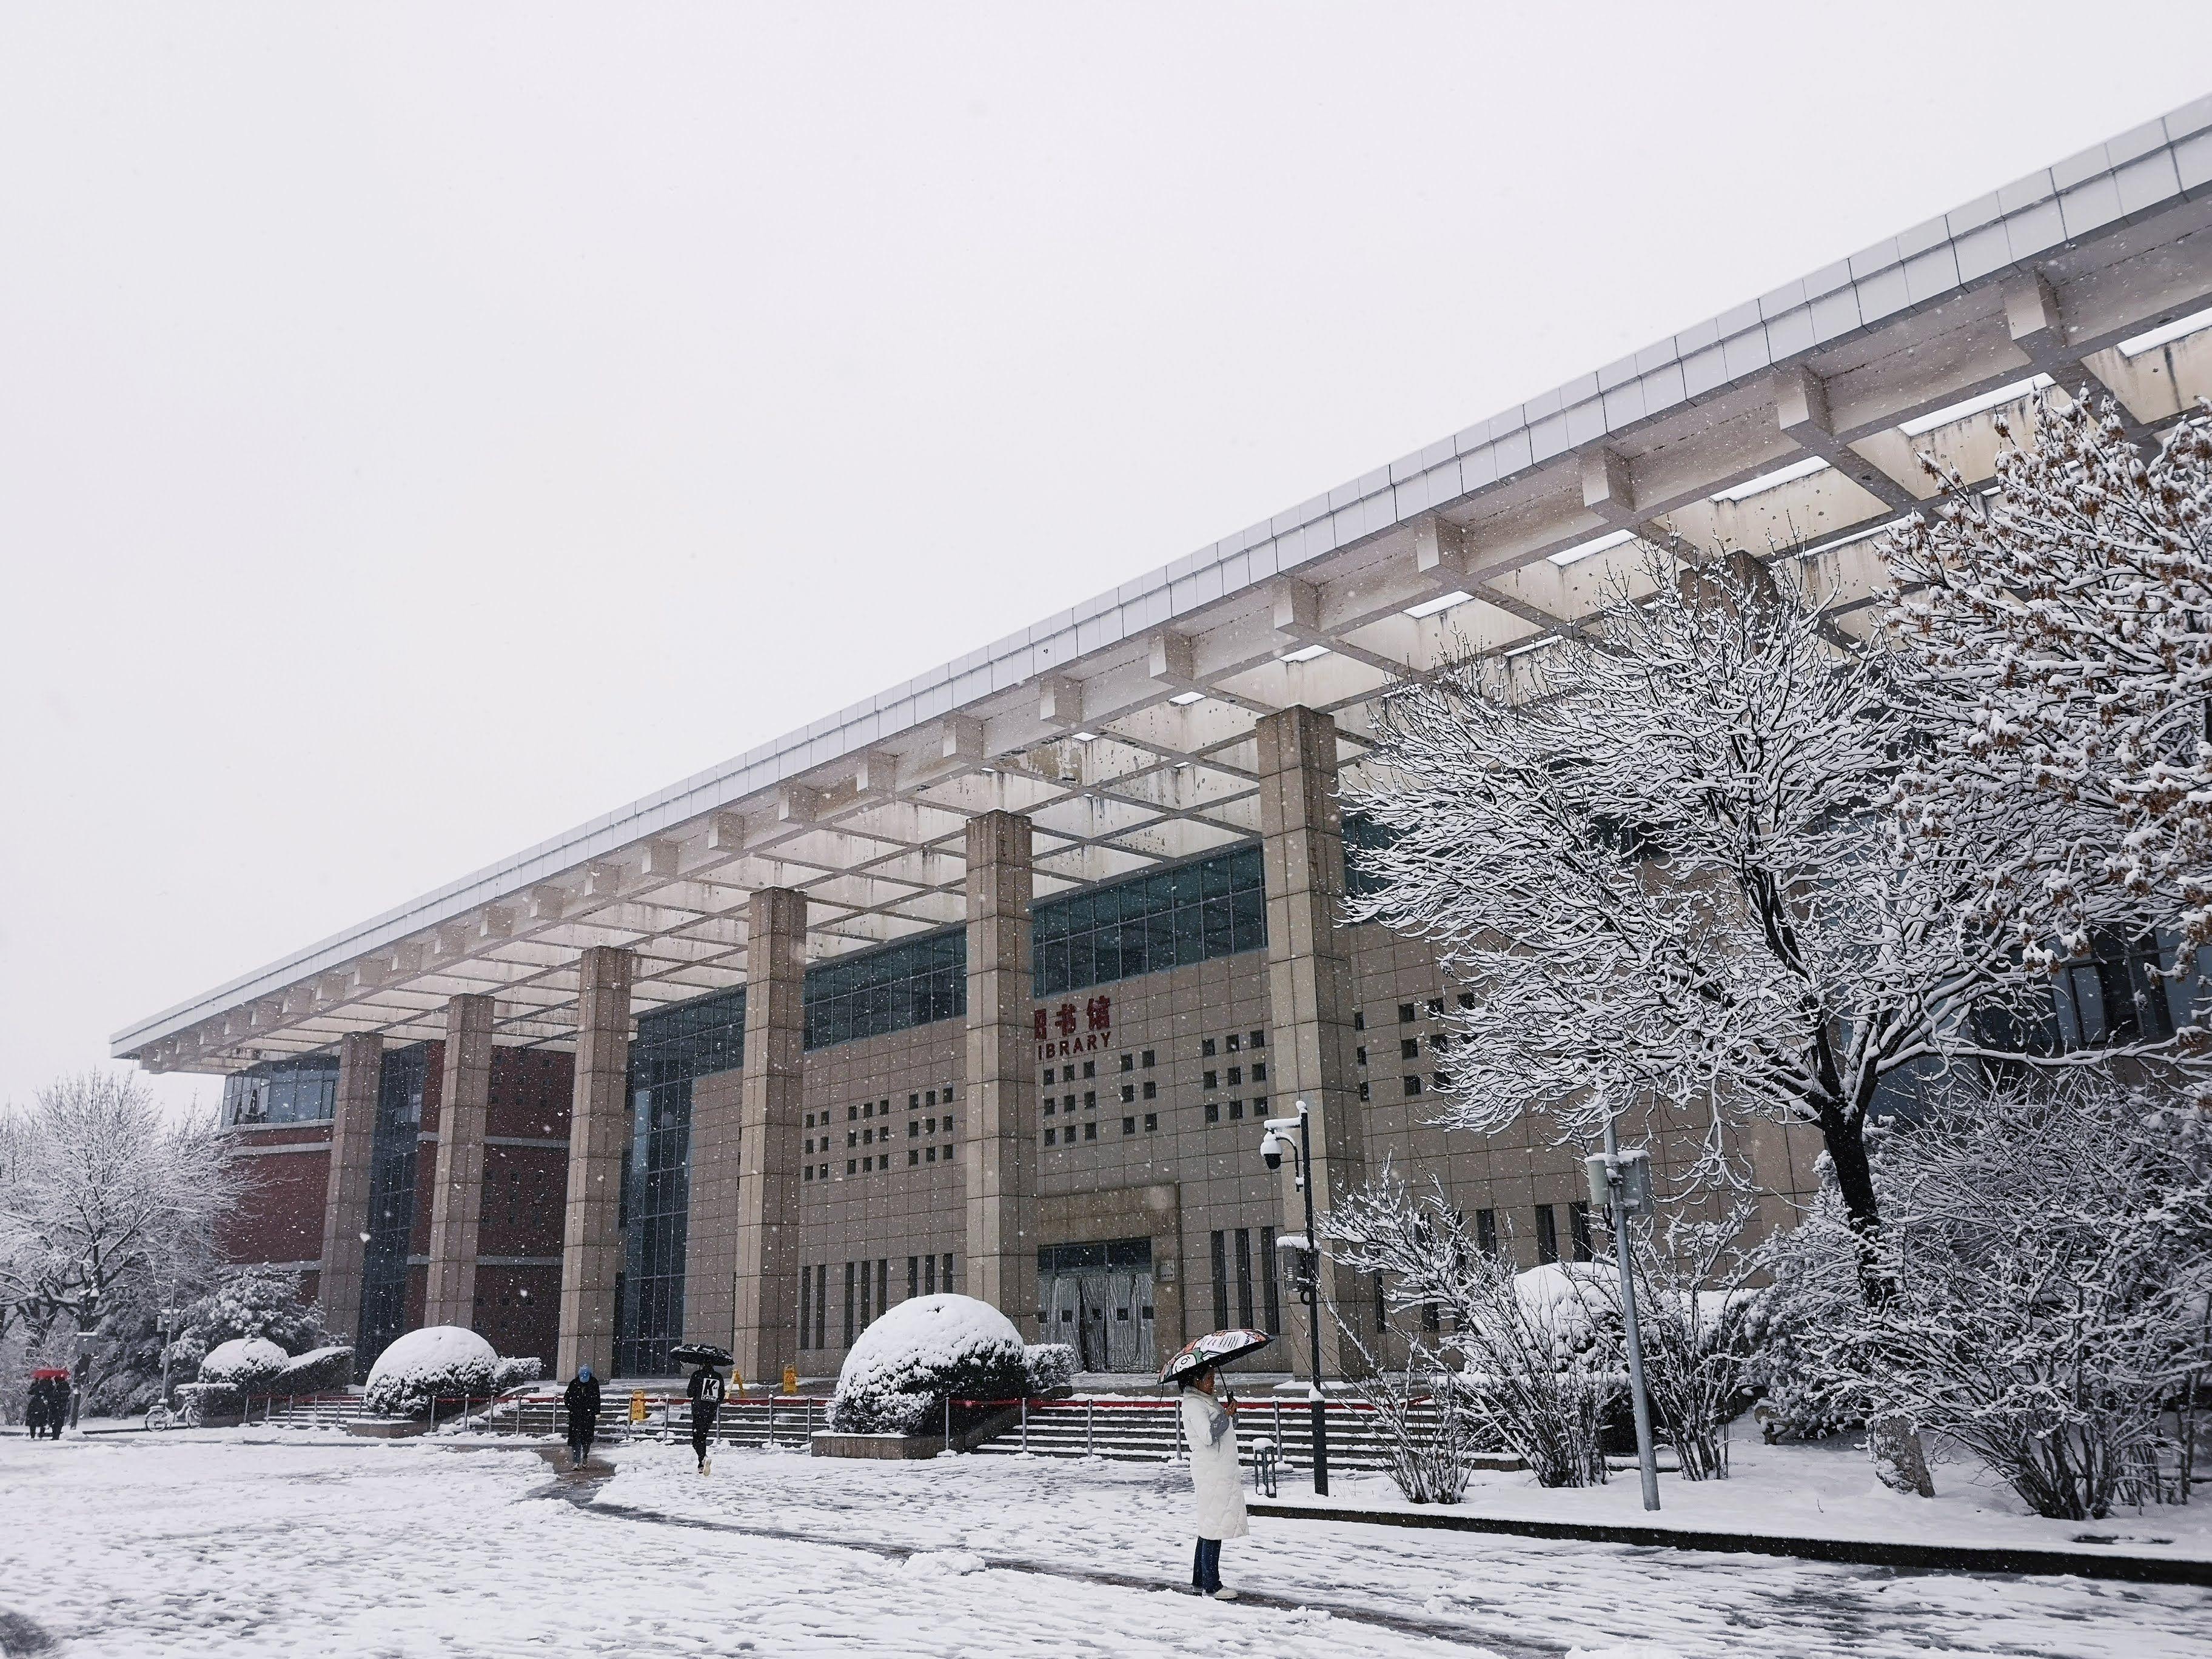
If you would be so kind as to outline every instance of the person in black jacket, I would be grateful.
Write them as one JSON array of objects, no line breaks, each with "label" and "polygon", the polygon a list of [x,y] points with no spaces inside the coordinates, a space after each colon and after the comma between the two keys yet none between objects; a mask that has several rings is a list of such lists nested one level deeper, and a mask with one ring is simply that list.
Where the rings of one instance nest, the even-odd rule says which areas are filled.
[{"label": "person in black jacket", "polygon": [[600,1407],[600,1387],[590,1365],[582,1365],[563,1394],[568,1422],[568,1440],[574,1469],[580,1469],[586,1462],[596,1431],[596,1422]]},{"label": "person in black jacket", "polygon": [[700,1364],[689,1382],[693,1443],[702,1474],[711,1473],[708,1449],[713,1427],[726,1394],[726,1384],[719,1371],[710,1365]]}]

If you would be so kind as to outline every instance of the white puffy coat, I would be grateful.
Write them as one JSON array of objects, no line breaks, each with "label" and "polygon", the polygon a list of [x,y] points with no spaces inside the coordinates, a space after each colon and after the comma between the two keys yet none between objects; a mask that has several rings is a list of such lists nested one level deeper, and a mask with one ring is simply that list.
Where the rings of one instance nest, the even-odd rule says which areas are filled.
[{"label": "white puffy coat", "polygon": [[1192,1388],[1182,1393],[1181,1410],[1197,1507],[1197,1535],[1203,1540],[1219,1540],[1245,1536],[1249,1533],[1234,1415],[1209,1395]]}]

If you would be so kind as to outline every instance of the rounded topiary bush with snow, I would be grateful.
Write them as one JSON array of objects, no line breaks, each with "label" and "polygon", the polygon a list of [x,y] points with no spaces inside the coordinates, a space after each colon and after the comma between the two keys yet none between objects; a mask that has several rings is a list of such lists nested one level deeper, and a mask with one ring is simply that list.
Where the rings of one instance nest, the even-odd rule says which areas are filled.
[{"label": "rounded topiary bush with snow", "polygon": [[402,1335],[384,1350],[371,1370],[365,1386],[365,1404],[380,1415],[418,1415],[430,1411],[432,1401],[440,1398],[488,1398],[494,1391],[494,1379],[498,1359],[492,1345],[474,1332],[453,1325],[423,1328]]},{"label": "rounded topiary bush with snow", "polygon": [[283,1347],[264,1338],[245,1337],[222,1342],[209,1352],[200,1364],[198,1375],[200,1382],[232,1384],[247,1396],[265,1394],[286,1369],[289,1357]]},{"label": "rounded topiary bush with snow", "polygon": [[353,1348],[346,1346],[328,1346],[312,1350],[289,1359],[276,1382],[272,1392],[292,1395],[310,1395],[333,1392],[348,1388],[353,1378]]},{"label": "rounded topiary bush with snow", "polygon": [[1025,1348],[1020,1334],[1007,1318],[986,1303],[961,1295],[942,1294],[913,1298],[897,1305],[872,1324],[856,1342],[842,1366],[830,1409],[830,1427],[838,1432],[915,1435],[940,1427],[947,1399],[994,1400],[1019,1396],[1026,1386]]}]

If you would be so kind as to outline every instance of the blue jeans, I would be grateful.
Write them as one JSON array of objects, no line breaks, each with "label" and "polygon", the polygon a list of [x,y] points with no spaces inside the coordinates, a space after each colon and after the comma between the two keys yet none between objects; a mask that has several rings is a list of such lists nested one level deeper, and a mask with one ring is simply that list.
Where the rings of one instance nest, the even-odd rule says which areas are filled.
[{"label": "blue jeans", "polygon": [[1218,1570],[1221,1540],[1200,1538],[1197,1540],[1194,1565],[1193,1587],[1203,1594],[1210,1595],[1220,1589],[1221,1584]]}]

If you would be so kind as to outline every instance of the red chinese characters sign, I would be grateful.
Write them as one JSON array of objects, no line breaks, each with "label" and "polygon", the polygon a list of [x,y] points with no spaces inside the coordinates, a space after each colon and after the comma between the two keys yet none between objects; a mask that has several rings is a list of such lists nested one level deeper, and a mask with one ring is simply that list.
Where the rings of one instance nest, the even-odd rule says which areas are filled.
[{"label": "red chinese characters sign", "polygon": [[1088,998],[1079,1006],[1071,1000],[1054,1006],[1039,1006],[1033,1012],[1033,1031],[1039,1060],[1097,1051],[1112,1047],[1111,999],[1103,994]]}]

